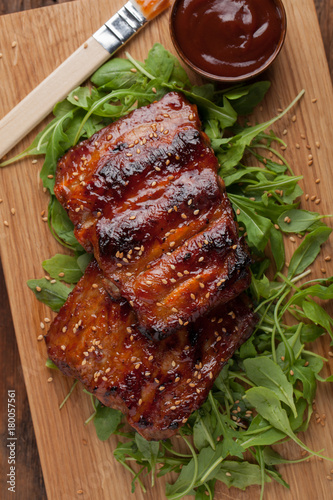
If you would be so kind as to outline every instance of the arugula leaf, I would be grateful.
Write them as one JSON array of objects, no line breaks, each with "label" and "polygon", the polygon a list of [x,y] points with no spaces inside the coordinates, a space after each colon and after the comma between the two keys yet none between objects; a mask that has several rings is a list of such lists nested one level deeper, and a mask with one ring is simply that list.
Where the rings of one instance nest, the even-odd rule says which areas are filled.
[{"label": "arugula leaf", "polygon": [[278,398],[290,407],[296,418],[297,414],[295,404],[293,398],[293,387],[290,383],[280,367],[269,358],[265,356],[261,356],[256,358],[244,359],[244,366],[248,378],[258,386],[271,389]]},{"label": "arugula leaf", "polygon": [[98,69],[92,76],[91,79],[92,83],[99,87],[110,90],[116,90],[126,88],[131,88],[137,80],[137,74],[131,70],[135,69],[132,62],[127,59],[121,58],[112,58]]},{"label": "arugula leaf", "polygon": [[186,72],[179,63],[178,59],[169,52],[159,43],[155,43],[151,50],[149,51],[148,56],[145,62],[145,68],[148,72],[164,82],[170,83],[181,88],[191,86],[189,79]]},{"label": "arugula leaf", "polygon": [[74,251],[81,252],[85,251],[83,249],[76,239],[74,235],[74,225],[70,220],[65,210],[60,203],[55,197],[51,197],[48,211],[49,227],[54,237],[64,246]]},{"label": "arugula leaf", "polygon": [[[304,210],[297,209],[291,209],[293,210],[288,210],[280,215],[277,222],[280,227],[282,231],[289,233],[301,233],[308,230],[309,228],[313,228],[313,224],[321,220],[324,216],[317,213]],[[286,223],[285,219],[291,221]]]},{"label": "arugula leaf", "polygon": [[302,308],[307,318],[311,320],[315,325],[319,325],[323,327],[330,335],[333,339],[332,326],[333,328],[333,318],[318,304],[312,300],[307,299],[302,302]]},{"label": "arugula leaf", "polygon": [[269,89],[271,85],[269,81],[261,81],[246,85],[242,85],[237,87],[222,93],[227,99],[232,101],[232,105],[237,114],[241,116],[247,115],[252,113],[254,109],[263,99],[265,95]]},{"label": "arugula leaf", "polygon": [[273,226],[270,231],[270,241],[272,254],[275,261],[277,273],[283,269],[285,262],[285,253],[283,237],[282,233]]},{"label": "arugula leaf", "polygon": [[96,412],[93,420],[96,431],[97,437],[102,441],[107,440],[110,436],[116,432],[123,418],[123,416],[121,412],[117,410],[104,406],[98,401],[95,407],[96,408]]},{"label": "arugula leaf", "polygon": [[[70,256],[61,254],[57,254],[50,259],[43,261],[42,265],[45,271],[48,272],[51,277],[57,279],[61,278],[61,280],[67,283],[77,283],[82,276],[82,272],[77,262],[77,258]],[[63,273],[64,273],[64,276],[58,276]]]},{"label": "arugula leaf", "polygon": [[[69,140],[67,135],[64,129],[68,121],[74,117],[74,109],[71,109],[55,123],[50,137],[46,146],[45,159],[40,175],[44,185],[53,195],[54,179],[58,159],[64,152],[67,149],[72,145]],[[51,179],[50,176],[54,176]]]},{"label": "arugula leaf", "polygon": [[[260,468],[257,464],[252,464],[246,461],[241,462],[233,461],[224,461],[219,471],[216,475],[216,478],[226,484],[228,488],[232,487],[232,486],[242,490],[245,490],[248,486],[253,485],[261,485],[261,473]],[[265,473],[265,482],[271,482],[271,478]]]},{"label": "arugula leaf", "polygon": [[257,214],[248,203],[247,199],[242,197],[230,194],[229,197],[235,211],[236,211],[238,220],[245,225],[247,233],[249,245],[256,248],[260,251],[264,250],[270,237],[270,232],[273,226],[271,221],[265,217]]},{"label": "arugula leaf", "polygon": [[288,274],[288,278],[291,278],[297,274],[301,273],[310,265],[311,265],[319,253],[321,246],[328,238],[332,231],[332,229],[325,226],[316,229],[312,232],[306,236],[298,248],[294,253],[292,257],[289,265]]},{"label": "arugula leaf", "polygon": [[68,297],[68,296],[72,289],[66,286],[62,283],[58,281],[56,283],[52,283],[48,280],[44,278],[40,279],[32,279],[27,282],[28,287],[32,290],[39,301],[45,304],[49,307],[54,311],[58,312],[64,304]]}]

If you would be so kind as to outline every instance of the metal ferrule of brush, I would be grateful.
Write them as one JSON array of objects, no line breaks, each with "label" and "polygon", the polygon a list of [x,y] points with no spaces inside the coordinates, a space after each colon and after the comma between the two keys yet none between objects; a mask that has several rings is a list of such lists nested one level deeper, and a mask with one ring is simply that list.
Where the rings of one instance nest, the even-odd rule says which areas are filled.
[{"label": "metal ferrule of brush", "polygon": [[96,32],[93,36],[111,55],[140,30],[148,21],[130,0]]}]

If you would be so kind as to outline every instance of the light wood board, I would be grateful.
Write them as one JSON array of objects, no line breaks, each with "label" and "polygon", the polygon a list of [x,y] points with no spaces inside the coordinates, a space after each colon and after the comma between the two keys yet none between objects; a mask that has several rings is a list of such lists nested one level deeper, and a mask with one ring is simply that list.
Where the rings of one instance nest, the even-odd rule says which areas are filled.
[{"label": "light wood board", "polygon": [[[42,160],[35,164],[29,159],[0,171],[0,241],[1,254],[28,396],[49,500],[70,500],[75,498],[111,500],[144,499],[153,500],[165,498],[163,480],[159,480],[153,490],[148,489],[146,496],[138,489],[131,495],[131,477],[114,459],[112,453],[118,439],[110,439],[107,443],[98,442],[93,425],[84,426],[83,422],[91,415],[90,399],[77,388],[66,406],[59,412],[58,407],[72,383],[59,373],[49,372],[45,367],[46,352],[43,343],[36,340],[41,333],[40,322],[51,315],[49,309],[38,303],[25,284],[28,279],[43,276],[41,262],[62,250],[49,233],[46,223],[42,221],[41,212],[47,209],[48,197],[43,191],[39,176]],[[285,46],[273,68],[266,76],[274,83],[261,109],[256,112],[256,120],[266,119],[276,114],[278,108],[283,108],[304,88],[306,93],[300,104],[273,128],[280,135],[287,129],[285,137],[288,147],[285,156],[297,174],[304,175],[303,187],[306,194],[319,196],[321,203],[316,205],[302,197],[302,205],[324,213],[332,212],[333,175],[330,168],[333,139],[333,102],[332,87],[314,6],[312,0],[285,0],[288,19],[288,31]],[[0,17],[0,51],[3,55],[0,61],[0,119],[108,19],[124,3],[120,0],[79,0],[76,2]],[[312,459],[307,463],[279,468],[291,486],[290,492],[277,484],[266,485],[267,498],[283,500],[329,499],[333,497],[333,482],[326,478],[333,467],[332,463]],[[307,434],[301,436],[308,446],[316,450],[325,449],[325,453],[333,457],[333,386],[319,386],[316,402],[318,414],[327,416],[325,427],[315,423],[314,417]],[[172,51],[168,28],[168,13],[165,13],[143,30],[126,48],[135,58],[144,59],[153,43],[159,41]],[[216,499],[259,499],[259,488],[253,486],[245,492],[221,486],[217,487]],[[323,258],[333,253],[331,243],[325,245],[313,270],[313,277],[322,276],[321,267],[329,275],[333,275],[333,265]],[[321,375],[328,376],[333,372],[333,359],[328,357],[329,343],[327,338],[317,342],[314,349],[329,358]],[[295,445],[289,444],[281,448],[286,457],[300,458],[301,450]],[[31,143],[38,129],[18,145],[12,153],[18,153]],[[288,242],[290,255],[298,242]],[[308,154],[313,154],[313,166],[308,166]],[[15,208],[15,215],[11,215],[11,208]],[[291,121],[295,113],[297,122]],[[47,382],[51,375],[54,382]],[[7,220],[9,228],[2,223]]]}]

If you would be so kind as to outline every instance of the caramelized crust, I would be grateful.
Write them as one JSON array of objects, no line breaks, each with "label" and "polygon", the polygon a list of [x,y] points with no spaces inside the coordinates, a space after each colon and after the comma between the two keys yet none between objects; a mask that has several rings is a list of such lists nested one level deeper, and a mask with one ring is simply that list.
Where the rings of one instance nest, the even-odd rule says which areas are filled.
[{"label": "caramelized crust", "polygon": [[181,94],[172,92],[154,104],[136,110],[72,149],[58,162],[55,193],[74,223],[76,236],[87,251],[93,251],[100,267],[112,285],[113,295],[116,287],[119,294],[127,299],[136,311],[142,332],[156,339],[160,339],[174,332],[180,326],[196,320],[199,316],[232,299],[249,285],[250,276],[248,271],[249,257],[244,243],[239,239],[231,205],[225,192],[223,181],[217,175],[218,163],[206,136],[201,130],[196,107],[188,103]]},{"label": "caramelized crust", "polygon": [[151,341],[139,331],[135,313],[124,299],[117,301],[111,298],[105,289],[104,277],[97,264],[93,261],[52,324],[46,338],[48,355],[65,374],[76,378],[105,405],[118,409],[126,415],[131,426],[147,439],[165,439],[175,434],[180,426],[184,424],[192,412],[202,405],[222,367],[240,345],[252,332],[256,319],[243,296],[217,308],[208,315],[202,317],[192,324],[160,342]]}]

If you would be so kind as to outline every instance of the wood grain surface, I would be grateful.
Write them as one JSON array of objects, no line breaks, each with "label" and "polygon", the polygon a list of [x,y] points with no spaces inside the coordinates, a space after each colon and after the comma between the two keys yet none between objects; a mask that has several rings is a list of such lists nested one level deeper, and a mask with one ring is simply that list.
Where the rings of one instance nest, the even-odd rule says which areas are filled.
[{"label": "wood grain surface", "polygon": [[[0,195],[4,200],[0,208],[0,225],[5,217],[11,223],[9,228],[0,228],[1,251],[18,338],[23,369],[35,425],[49,499],[82,497],[77,492],[83,489],[83,499],[143,498],[140,493],[132,497],[128,489],[129,478],[113,460],[109,444],[97,443],[93,428],[83,428],[82,423],[91,410],[85,398],[75,393],[70,406],[59,416],[57,405],[67,390],[70,382],[60,377],[51,384],[47,383],[48,373],[44,366],[45,351],[42,345],[36,342],[39,322],[50,312],[35,301],[23,287],[27,277],[42,276],[40,261],[58,250],[36,213],[46,208],[47,200],[37,180],[40,163],[35,168],[30,161],[1,174]],[[303,171],[309,193],[315,192],[323,198],[322,213],[332,211],[329,205],[332,189],[332,177],[329,177],[329,146],[332,142],[332,121],[328,112],[332,107],[332,90],[312,0],[285,0],[289,22],[288,38],[281,60],[268,77],[275,79],[274,98],[270,95],[262,113],[267,116],[287,103],[301,87],[306,86],[307,96],[297,112],[298,121],[292,128],[287,120],[278,125],[276,131],[288,126],[288,159],[293,162],[296,171]],[[0,64],[1,117],[58,64],[92,33],[110,14],[122,1],[101,1],[100,11],[97,15],[88,0],[80,0],[71,4],[17,16],[0,17],[0,52],[10,53],[9,45],[18,36],[21,57],[8,60],[6,67]],[[0,386],[1,403],[0,498],[7,498],[5,474],[7,451],[5,447],[7,389],[14,388],[17,394],[17,427],[20,438],[18,442],[17,498],[24,500],[46,498],[18,352],[16,345],[4,280],[0,272],[0,363],[3,382]],[[278,486],[268,487],[268,499],[277,498],[299,500],[333,498],[332,482],[326,479],[332,465],[312,460],[311,463],[282,469],[293,488],[290,493]],[[332,32],[333,0],[315,0],[325,50],[333,75],[332,46]],[[333,454],[332,438],[333,428],[328,425],[324,428],[313,424],[305,438],[307,443],[317,449],[324,447]],[[131,53],[142,58],[151,44],[160,36],[164,44],[168,37],[164,18],[155,22],[160,28],[157,35],[152,26],[147,30],[144,44],[142,39],[130,47]],[[27,23],[49,40],[53,58],[38,58],[38,67],[31,67],[26,61],[41,48],[36,40],[31,40],[25,31]],[[0,0],[0,14],[65,2],[45,0]],[[258,489],[252,488],[246,493],[221,488],[216,498],[258,499]],[[332,413],[332,393],[319,390],[317,405],[320,412]],[[308,151],[300,136],[304,132],[317,160],[311,170],[306,165]],[[164,498],[162,490],[156,489],[145,497],[149,500]],[[325,182],[314,188],[313,180],[321,175]],[[329,344],[318,345],[318,350],[327,354]],[[290,446],[290,456],[299,456],[299,449]],[[19,209],[14,217],[9,213],[11,205]],[[72,18],[78,20],[81,15],[81,25],[68,22]],[[322,141],[319,151],[313,145],[316,140]],[[79,456],[85,468],[73,462]],[[95,14],[95,20],[86,19],[87,13]],[[295,151],[295,142],[301,142],[301,150]],[[331,364],[325,368],[325,375],[331,373]],[[315,105],[310,102],[312,97],[320,97]],[[124,488],[115,487],[120,479]],[[58,436],[63,446],[56,445]],[[4,82],[11,83],[8,91]],[[62,34],[57,44],[56,36]],[[332,269],[326,271],[333,275]]]}]

